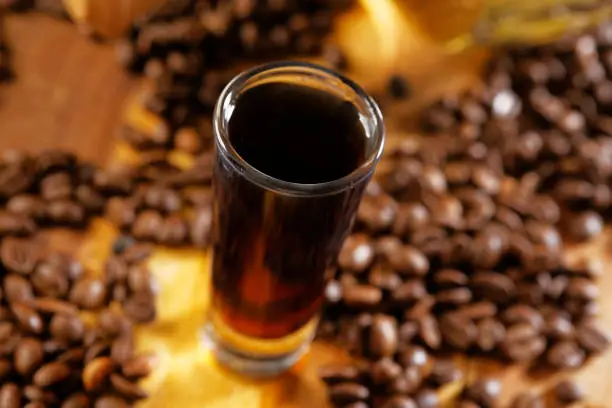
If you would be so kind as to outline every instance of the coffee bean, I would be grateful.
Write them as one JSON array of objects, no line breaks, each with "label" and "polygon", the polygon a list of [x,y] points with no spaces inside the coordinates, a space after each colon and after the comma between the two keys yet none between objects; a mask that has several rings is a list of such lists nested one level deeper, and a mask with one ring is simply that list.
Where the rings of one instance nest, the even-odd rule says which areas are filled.
[{"label": "coffee bean", "polygon": [[556,399],[560,403],[568,405],[581,400],[584,398],[584,392],[580,386],[576,383],[570,380],[565,380],[560,382],[554,387],[553,391]]},{"label": "coffee bean", "polygon": [[27,279],[19,275],[13,274],[7,274],[4,278],[4,295],[7,301],[11,303],[28,301],[34,298],[34,295],[30,284]]},{"label": "coffee bean", "polygon": [[87,363],[83,370],[82,379],[84,387],[88,391],[100,390],[108,380],[115,367],[113,361],[107,357],[97,357]]},{"label": "coffee bean", "polygon": [[344,294],[343,299],[345,304],[350,307],[359,308],[368,308],[377,305],[382,299],[382,293],[380,289],[369,285],[352,285],[344,288]]},{"label": "coffee bean", "polygon": [[12,373],[13,369],[13,365],[11,361],[7,359],[1,358],[0,359],[0,381],[5,382],[9,375]]},{"label": "coffee bean", "polygon": [[70,175],[66,173],[61,172],[57,173],[51,174],[43,178],[40,182],[40,189],[41,195],[44,199],[49,201],[67,199],[70,197],[72,188],[72,181]]},{"label": "coffee bean", "polygon": [[439,406],[440,400],[436,391],[432,389],[427,389],[427,388],[418,392],[414,397],[414,399],[418,408],[435,408]]},{"label": "coffee bean", "polygon": [[402,236],[407,233],[414,231],[428,224],[430,217],[429,210],[424,205],[417,203],[401,203],[398,208],[396,218],[392,228],[394,235]]},{"label": "coffee bean", "polygon": [[46,210],[48,217],[54,222],[61,225],[66,224],[76,226],[81,225],[85,220],[86,216],[84,208],[79,204],[70,200],[59,200],[48,203]]},{"label": "coffee bean", "polygon": [[10,271],[26,275],[32,272],[39,258],[39,248],[31,241],[12,238],[7,238],[2,241],[0,248],[0,257],[4,266]]},{"label": "coffee bean", "polygon": [[514,282],[509,278],[502,274],[490,271],[482,271],[474,274],[471,278],[470,283],[474,291],[485,298],[495,302],[503,303],[511,299],[515,295],[516,289]]},{"label": "coffee bean", "polygon": [[35,372],[33,378],[34,384],[40,387],[46,387],[62,382],[67,379],[71,373],[71,369],[66,365],[62,363],[53,362],[42,366]]},{"label": "coffee bean", "polygon": [[12,383],[5,383],[0,389],[0,407],[5,408],[20,408],[22,405],[21,393],[19,388],[16,384]]},{"label": "coffee bean", "polygon": [[505,338],[505,327],[498,320],[491,318],[485,318],[477,324],[477,330],[476,343],[479,348],[484,351],[491,351]]},{"label": "coffee bean", "polygon": [[478,333],[478,329],[473,322],[456,313],[446,313],[440,320],[440,331],[445,342],[451,346],[458,349],[465,350],[471,346]]},{"label": "coffee bean", "polygon": [[414,366],[423,369],[425,368],[429,361],[429,357],[425,349],[419,346],[406,346],[401,352],[396,360],[405,367]]},{"label": "coffee bean", "polygon": [[107,289],[102,280],[95,278],[90,278],[86,277],[76,282],[71,290],[69,295],[70,301],[86,309],[99,309],[104,303],[107,296]]},{"label": "coffee bean", "polygon": [[485,378],[477,380],[473,383],[466,386],[464,393],[464,397],[478,404],[483,407],[492,407],[496,406],[498,398],[501,393],[501,385],[498,379],[491,378]]},{"label": "coffee bean", "polygon": [[[553,339],[557,339],[559,340],[572,338],[574,334],[574,327],[571,321],[568,317],[561,313],[557,312],[547,316],[544,327],[544,334]],[[578,335],[578,340],[580,337]]]},{"label": "coffee bean", "polygon": [[44,327],[44,323],[40,315],[33,309],[24,305],[24,304],[17,303],[12,305],[11,309],[17,320],[20,326],[24,329],[32,333],[39,334],[43,333]]},{"label": "coffee bean", "polygon": [[64,352],[57,357],[55,361],[68,364],[80,365],[82,364],[85,356],[85,349],[80,347],[76,348],[73,348]]},{"label": "coffee bean", "polygon": [[383,408],[418,408],[415,402],[412,398],[405,396],[394,396],[387,399],[381,406]]},{"label": "coffee bean", "polygon": [[599,289],[597,285],[590,279],[577,277],[570,280],[566,289],[565,294],[570,297],[584,301],[596,300],[599,296]]},{"label": "coffee bean", "polygon": [[542,354],[546,347],[546,340],[541,336],[539,336],[532,326],[524,323],[519,323],[507,328],[505,338],[500,345],[501,349],[507,357],[514,361],[527,361],[532,360]]},{"label": "coffee bean", "polygon": [[97,399],[94,404],[94,408],[128,408],[130,405],[123,399],[119,397],[110,394],[108,395],[103,395]]},{"label": "coffee bean", "polygon": [[155,283],[147,267],[136,265],[128,268],[127,275],[127,281],[129,289],[134,292],[137,293],[153,294],[157,291]]},{"label": "coffee bean", "polygon": [[131,233],[136,239],[143,240],[150,240],[154,239],[163,222],[163,219],[160,213],[154,210],[146,210],[137,215],[136,218],[131,228]]},{"label": "coffee bean", "polygon": [[396,378],[395,380],[388,384],[387,389],[390,394],[412,394],[419,389],[422,383],[423,379],[420,368],[415,366],[410,366],[405,368],[403,374]]},{"label": "coffee bean", "polygon": [[390,255],[389,260],[390,265],[399,273],[403,275],[414,276],[424,276],[429,270],[430,265],[428,260],[422,252],[411,246],[403,246],[400,250]]},{"label": "coffee bean", "polygon": [[604,222],[601,216],[597,213],[593,211],[588,211],[574,215],[569,218],[567,229],[569,236],[574,240],[581,242],[592,238],[598,235],[602,232]]},{"label": "coffee bean", "polygon": [[407,280],[395,289],[392,294],[392,297],[396,302],[410,304],[424,298],[428,294],[424,284],[421,280]]},{"label": "coffee bean", "polygon": [[436,359],[431,369],[428,379],[433,385],[438,386],[442,386],[449,383],[459,381],[463,376],[461,371],[452,360]]},{"label": "coffee bean", "polygon": [[577,341],[586,351],[594,353],[599,353],[607,349],[610,343],[609,335],[606,333],[594,323],[585,322],[577,327],[576,330]]},{"label": "coffee bean", "polygon": [[124,334],[118,338],[114,341],[111,347],[111,358],[118,363],[122,363],[126,362],[132,358],[134,354],[134,342],[133,337],[129,334]]},{"label": "coffee bean", "polygon": [[456,312],[465,318],[474,320],[481,319],[494,316],[497,314],[497,308],[495,304],[491,302],[485,301],[480,302],[476,302],[461,306]]},{"label": "coffee bean", "polygon": [[179,245],[184,243],[188,235],[188,228],[184,219],[179,215],[171,215],[164,219],[162,225],[157,231],[156,238],[158,242],[168,245]]},{"label": "coffee bean", "polygon": [[131,325],[129,321],[120,311],[114,310],[109,308],[101,311],[98,315],[98,327],[106,334],[111,337],[115,337],[122,333],[125,333],[131,329]]},{"label": "coffee bean", "polygon": [[11,197],[6,204],[6,208],[10,213],[29,219],[39,219],[43,217],[45,210],[43,201],[37,196],[29,194],[21,194]]},{"label": "coffee bean", "polygon": [[86,408],[90,407],[90,402],[87,396],[82,393],[78,392],[71,395],[65,399],[62,403],[61,408]]},{"label": "coffee bean", "polygon": [[434,279],[435,282],[442,287],[448,286],[452,287],[457,286],[465,286],[468,282],[468,277],[462,272],[458,270],[454,269],[442,269],[435,272]]},{"label": "coffee bean", "polygon": [[148,323],[154,320],[156,316],[156,310],[154,301],[155,301],[151,294],[147,293],[136,293],[126,300],[123,306],[124,310],[126,316],[135,322],[140,323]]},{"label": "coffee bean", "polygon": [[144,377],[149,375],[157,364],[157,358],[153,355],[147,354],[143,354],[133,358],[126,362],[122,366],[122,372],[126,377],[131,378],[139,378]]},{"label": "coffee bean", "polygon": [[57,266],[49,263],[40,263],[36,269],[31,278],[32,283],[38,294],[52,298],[59,298],[65,296],[69,289],[69,280],[67,275],[64,270]]},{"label": "coffee bean", "polygon": [[27,399],[33,403],[41,404],[44,408],[46,405],[44,404],[50,404],[49,405],[57,403],[57,398],[54,392],[50,391],[46,391],[39,387],[31,385],[28,385],[23,388],[23,393],[26,399]]},{"label": "coffee bean", "polygon": [[359,206],[357,213],[357,220],[362,223],[371,231],[383,231],[390,228],[393,224],[397,215],[398,206],[394,199],[386,195],[382,195],[374,197],[365,196]]},{"label": "coffee bean", "polygon": [[359,401],[363,401],[368,399],[370,395],[369,389],[360,384],[347,382],[348,383],[340,383],[330,387],[328,393],[332,402],[340,406]]},{"label": "coffee bean", "polygon": [[78,312],[78,308],[71,304],[67,302],[61,300],[50,298],[42,298],[38,297],[28,302],[34,309],[42,313],[49,314],[53,314],[76,315]]},{"label": "coffee bean", "polygon": [[467,288],[455,288],[453,289],[443,290],[438,292],[435,297],[438,304],[447,304],[460,305],[469,303],[472,299],[472,292]]},{"label": "coffee bean", "polygon": [[547,352],[547,361],[552,367],[564,369],[571,369],[579,367],[584,363],[585,357],[584,351],[578,347],[577,343],[571,340],[562,340],[553,345]]},{"label": "coffee bean", "polygon": [[544,403],[541,397],[533,393],[529,392],[525,392],[516,396],[513,401],[511,407],[514,408],[544,408]]},{"label": "coffee bean", "polygon": [[369,352],[378,357],[388,357],[393,355],[397,350],[398,341],[397,322],[393,317],[382,315],[374,316],[370,330],[369,343]]},{"label": "coffee bean", "polygon": [[338,264],[341,268],[358,273],[365,271],[371,264],[374,258],[374,248],[368,236],[364,234],[351,234],[345,241],[338,257]]},{"label": "coffee bean", "polygon": [[18,343],[14,351],[14,363],[16,371],[22,375],[27,375],[31,373],[40,366],[44,357],[44,352],[42,344],[40,341],[33,338],[23,338]]},{"label": "coffee bean", "polygon": [[419,334],[424,343],[430,348],[435,350],[439,348],[441,344],[441,335],[439,327],[437,321],[434,316],[430,315],[424,315],[419,321]]},{"label": "coffee bean", "polygon": [[142,399],[148,397],[148,393],[138,386],[137,384],[130,381],[124,377],[118,374],[110,374],[110,381],[114,389],[120,394],[124,397],[131,399]]},{"label": "coffee bean", "polygon": [[370,378],[374,384],[380,385],[389,383],[399,377],[402,373],[402,367],[387,356],[378,360],[372,364],[369,370]]},{"label": "coffee bean", "polygon": [[72,342],[76,342],[82,339],[85,331],[84,325],[80,318],[77,316],[62,314],[58,314],[53,317],[49,326],[49,330],[53,337],[59,341]]},{"label": "coffee bean", "polygon": [[106,205],[106,217],[117,226],[121,228],[126,228],[133,224],[136,217],[136,209],[134,203],[127,199],[119,197],[114,197],[109,199]]},{"label": "coffee bean", "polygon": [[518,323],[526,323],[532,326],[536,330],[540,330],[544,324],[544,320],[541,314],[536,310],[530,306],[523,304],[518,304],[508,307],[502,314],[501,319],[507,324],[512,325]]}]

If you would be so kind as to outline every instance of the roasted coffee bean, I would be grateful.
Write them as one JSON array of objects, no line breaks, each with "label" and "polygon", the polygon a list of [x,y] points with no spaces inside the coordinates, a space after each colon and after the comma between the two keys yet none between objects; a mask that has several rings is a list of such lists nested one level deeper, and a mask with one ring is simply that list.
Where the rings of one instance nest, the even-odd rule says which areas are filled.
[{"label": "roasted coffee bean", "polygon": [[85,356],[85,348],[73,348],[64,352],[57,357],[55,361],[68,364],[82,364],[83,360]]},{"label": "roasted coffee bean", "polygon": [[514,408],[544,408],[544,403],[541,397],[533,393],[529,392],[525,392],[516,396],[513,401],[511,407]]},{"label": "roasted coffee bean", "polygon": [[79,204],[70,200],[57,200],[49,203],[46,208],[47,215],[54,223],[62,224],[79,225],[83,223],[86,217],[84,208]]},{"label": "roasted coffee bean", "polygon": [[17,384],[11,383],[4,383],[0,389],[0,407],[5,408],[21,408],[22,404],[21,392]]},{"label": "roasted coffee bean", "polygon": [[131,329],[131,324],[127,318],[119,311],[108,308],[101,311],[98,315],[98,327],[106,334],[111,337],[115,337],[122,333],[125,333]]},{"label": "roasted coffee bean", "polygon": [[148,376],[153,370],[156,365],[157,361],[156,357],[154,355],[146,354],[141,355],[137,356],[122,364],[122,372],[126,377],[131,378],[139,378]]},{"label": "roasted coffee bean", "polygon": [[382,291],[374,286],[366,285],[352,285],[344,288],[344,294],[343,299],[345,304],[350,307],[359,308],[365,308],[372,307],[380,303],[382,299]]},{"label": "roasted coffee bean", "polygon": [[23,338],[18,343],[14,351],[14,365],[17,372],[22,375],[28,375],[38,368],[43,361],[44,356],[44,352],[42,344],[40,341],[33,338]]},{"label": "roasted coffee bean", "polygon": [[168,245],[180,245],[184,243],[188,236],[188,228],[185,220],[180,215],[171,215],[164,219],[161,226],[157,231],[156,238],[158,242]]},{"label": "roasted coffee bean", "polygon": [[332,402],[340,406],[352,403],[354,402],[367,400],[370,396],[369,389],[362,385],[355,383],[348,382],[346,383],[340,383],[330,387],[328,393]]},{"label": "roasted coffee bean", "polygon": [[477,323],[477,334],[475,342],[480,349],[484,351],[491,351],[505,338],[505,328],[503,324],[497,320],[492,318],[486,318]]},{"label": "roasted coffee bean", "polygon": [[103,395],[97,399],[94,404],[94,408],[127,408],[130,406],[126,400],[117,396],[108,394],[110,395]]},{"label": "roasted coffee bean", "polygon": [[610,337],[600,328],[595,323],[589,322],[585,322],[577,327],[575,331],[578,343],[588,352],[597,353],[601,352],[607,349],[610,343]]},{"label": "roasted coffee bean", "polygon": [[454,269],[442,269],[435,272],[434,279],[435,282],[442,287],[448,286],[452,287],[457,286],[465,286],[468,282],[468,277],[462,272],[458,270]]},{"label": "roasted coffee bean", "polygon": [[45,209],[43,200],[37,196],[29,194],[21,194],[11,197],[6,204],[6,209],[11,213],[30,219],[39,219],[44,216]]},{"label": "roasted coffee bean", "polygon": [[7,274],[4,278],[4,296],[9,303],[21,302],[28,301],[34,298],[32,287],[27,279],[19,275],[13,274]]},{"label": "roasted coffee bean", "polygon": [[379,231],[383,231],[389,229],[393,224],[397,215],[398,205],[393,198],[386,195],[381,195],[373,197],[365,195],[357,211],[357,220],[364,224],[369,230],[374,232]]},{"label": "roasted coffee bean", "polygon": [[130,381],[124,377],[118,374],[110,374],[110,381],[114,389],[124,397],[131,399],[142,399],[148,397],[148,393],[141,388],[137,384]]},{"label": "roasted coffee bean", "polygon": [[441,386],[450,383],[455,382],[460,380],[463,376],[461,371],[452,360],[436,359],[431,369],[428,379],[433,385],[437,386]]},{"label": "roasted coffee bean", "polygon": [[439,406],[440,400],[436,391],[432,389],[425,388],[419,391],[414,397],[414,399],[418,408],[435,408]]},{"label": "roasted coffee bean", "polygon": [[471,276],[470,283],[474,291],[485,298],[495,302],[503,303],[511,299],[516,294],[516,288],[514,282],[505,275],[491,271],[480,271]]},{"label": "roasted coffee bean", "polygon": [[128,199],[120,197],[114,197],[109,199],[106,205],[106,217],[112,222],[120,228],[124,228],[128,227],[134,223],[136,216],[136,209],[134,203]]},{"label": "roasted coffee bean", "polygon": [[71,304],[67,302],[61,300],[50,298],[35,298],[34,300],[27,302],[30,305],[36,310],[44,314],[55,314],[76,315],[78,312],[78,308]]},{"label": "roasted coffee bean", "polygon": [[478,335],[478,330],[475,324],[471,321],[465,318],[461,314],[455,313],[446,313],[440,320],[440,331],[445,342],[451,346],[458,349],[465,350],[469,348]]},{"label": "roasted coffee bean", "polygon": [[88,185],[79,185],[76,189],[74,194],[76,199],[78,203],[84,207],[88,212],[98,213],[102,211],[106,203],[106,199],[97,191],[92,187]]},{"label": "roasted coffee bean", "polygon": [[371,285],[387,291],[393,291],[401,285],[402,281],[401,277],[390,268],[380,263],[373,265],[368,275],[368,283]]},{"label": "roasted coffee bean", "polygon": [[413,279],[404,282],[393,291],[392,297],[396,302],[406,304],[411,304],[417,301],[423,299],[427,295],[427,291],[424,283],[420,280]]},{"label": "roasted coffee bean", "polygon": [[398,339],[397,322],[393,317],[384,315],[375,315],[370,328],[370,332],[368,349],[370,353],[377,357],[390,357],[396,353],[398,344]]},{"label": "roasted coffee bean", "polygon": [[67,294],[70,285],[67,273],[58,266],[48,263],[40,263],[36,269],[31,278],[32,283],[37,293],[50,298],[58,298],[63,297]]},{"label": "roasted coffee bean", "polygon": [[31,273],[39,260],[39,249],[37,245],[31,241],[13,238],[7,238],[2,241],[0,248],[0,257],[4,266],[10,271],[26,275]]},{"label": "roasted coffee bean", "polygon": [[69,343],[78,341],[83,338],[85,330],[85,326],[78,316],[62,314],[56,314],[51,320],[49,327],[50,332],[55,339]]},{"label": "roasted coffee bean", "polygon": [[447,304],[460,305],[469,303],[472,299],[472,292],[467,288],[456,288],[439,291],[435,296],[436,302],[439,304]]},{"label": "roasted coffee bean", "polygon": [[351,234],[345,241],[338,257],[338,265],[345,270],[346,270],[358,273],[365,271],[370,265],[374,258],[374,248],[368,236],[364,234]]},{"label": "roasted coffee bean", "polygon": [[435,350],[439,348],[441,344],[441,335],[438,323],[434,316],[430,315],[424,315],[419,321],[419,336],[428,347]]},{"label": "roasted coffee bean", "polygon": [[23,390],[24,397],[33,403],[41,404],[43,408],[47,405],[44,404],[49,404],[49,405],[57,403],[57,398],[52,391],[46,391],[39,387],[31,385],[26,385]]},{"label": "roasted coffee bean", "polygon": [[426,225],[429,221],[430,217],[429,210],[424,205],[417,203],[402,203],[398,208],[397,215],[392,230],[394,234],[401,236],[405,234],[416,230]]},{"label": "roasted coffee bean", "polygon": [[410,366],[405,368],[403,374],[398,377],[393,381],[387,385],[388,392],[391,394],[412,394],[419,389],[422,383],[423,379],[420,368],[415,366]]},{"label": "roasted coffee bean", "polygon": [[587,211],[582,213],[573,215],[569,219],[567,227],[567,232],[572,239],[581,242],[592,238],[598,235],[602,232],[604,223],[603,218],[597,213],[593,211]]},{"label": "roasted coffee bean", "polygon": [[110,375],[115,369],[115,364],[109,357],[98,357],[88,362],[83,369],[82,379],[85,390],[89,391],[100,390],[108,380]]},{"label": "roasted coffee bean", "polygon": [[384,401],[381,406],[383,408],[418,408],[415,402],[412,398],[405,396],[393,396]]},{"label": "roasted coffee bean", "polygon": [[135,322],[140,323],[148,323],[154,320],[156,316],[156,310],[154,300],[151,294],[145,293],[137,293],[128,298],[123,305],[125,314],[129,318]]},{"label": "roasted coffee bean", "polygon": [[[544,326],[544,334],[550,338],[559,340],[566,339],[573,337],[575,331],[572,323],[569,317],[559,312],[548,315],[546,318]],[[578,336],[578,340],[581,338]]]},{"label": "roasted coffee bean", "polygon": [[43,333],[44,327],[44,322],[39,314],[33,309],[21,303],[17,303],[13,305],[12,304],[11,309],[17,321],[22,328],[32,333],[39,334]]},{"label": "roasted coffee bean", "polygon": [[481,302],[476,302],[465,305],[460,307],[457,311],[461,316],[465,318],[474,320],[486,318],[494,316],[497,314],[497,307],[494,303],[486,301]]},{"label": "roasted coffee bean", "polygon": [[577,343],[571,340],[562,340],[553,345],[547,352],[547,362],[553,367],[563,369],[571,369],[579,367],[584,363],[585,357],[585,352],[579,347]]},{"label": "roasted coffee bean", "polygon": [[136,239],[143,240],[151,240],[155,239],[157,233],[162,226],[163,219],[160,213],[154,210],[145,210],[136,216],[136,218],[131,228],[131,233]]},{"label": "roasted coffee bean", "polygon": [[401,352],[396,360],[405,367],[411,366],[415,366],[420,368],[424,368],[429,362],[429,357],[427,351],[423,348],[419,346],[406,346]]},{"label": "roasted coffee bean", "polygon": [[33,378],[34,384],[42,388],[50,386],[61,382],[65,380],[69,377],[71,373],[71,369],[66,365],[62,363],[52,362],[54,363],[49,363],[39,368],[34,374]]},{"label": "roasted coffee bean", "polygon": [[111,358],[118,363],[122,363],[126,362],[132,358],[134,354],[134,342],[133,337],[129,334],[125,334],[116,339],[113,343],[111,347]]},{"label": "roasted coffee bean", "polygon": [[49,201],[66,199],[70,198],[72,187],[72,181],[70,175],[66,173],[58,172],[47,176],[40,181],[40,191],[41,195],[44,199]]},{"label": "roasted coffee bean", "polygon": [[395,269],[399,273],[403,275],[414,276],[424,276],[429,270],[430,265],[426,256],[420,251],[418,249],[411,246],[404,246],[399,250],[391,254],[388,259],[391,267]]},{"label": "roasted coffee bean", "polygon": [[501,393],[501,384],[498,379],[490,378],[482,378],[466,386],[464,393],[464,397],[478,404],[483,407],[492,407],[496,406],[498,398]]},{"label": "roasted coffee bean", "polygon": [[128,268],[127,277],[127,283],[130,290],[136,293],[145,293],[152,294],[156,292],[155,282],[149,271],[146,267],[140,265],[136,265]]},{"label": "roasted coffee bean", "polygon": [[558,383],[553,389],[554,395],[558,402],[565,404],[571,404],[579,401],[584,398],[584,392],[578,384],[573,381],[569,380],[565,380]]},{"label": "roasted coffee bean", "polygon": [[541,336],[537,335],[532,326],[524,323],[520,323],[509,327],[506,331],[506,336],[500,345],[502,351],[508,358],[514,361],[529,361],[534,359],[542,354],[546,347],[546,340]]},{"label": "roasted coffee bean", "polygon": [[103,281],[99,279],[87,277],[79,280],[75,283],[70,292],[70,301],[86,309],[98,309],[104,305],[107,295],[107,290]]},{"label": "roasted coffee bean", "polygon": [[501,318],[506,324],[511,325],[518,323],[526,323],[530,325],[535,329],[538,330],[544,326],[544,320],[540,312],[528,305],[522,304],[517,304],[509,307],[503,312]]},{"label": "roasted coffee bean", "polygon": [[11,374],[13,370],[13,366],[12,362],[8,359],[2,358],[0,358],[0,381],[5,382],[10,374]]},{"label": "roasted coffee bean", "polygon": [[576,278],[571,278],[565,291],[565,294],[569,297],[583,301],[587,301],[596,300],[599,296],[599,289],[595,283],[591,279],[578,277]]},{"label": "roasted coffee bean", "polygon": [[0,236],[14,235],[15,236],[27,236],[33,234],[37,230],[37,226],[32,218],[2,211],[0,211]]},{"label": "roasted coffee bean", "polygon": [[374,384],[380,385],[389,383],[399,377],[402,373],[402,367],[398,364],[388,357],[385,357],[379,360],[378,360],[372,364],[369,370],[370,378]]},{"label": "roasted coffee bean", "polygon": [[86,408],[90,407],[90,402],[88,397],[82,393],[78,392],[71,395],[65,399],[62,403],[61,408]]}]

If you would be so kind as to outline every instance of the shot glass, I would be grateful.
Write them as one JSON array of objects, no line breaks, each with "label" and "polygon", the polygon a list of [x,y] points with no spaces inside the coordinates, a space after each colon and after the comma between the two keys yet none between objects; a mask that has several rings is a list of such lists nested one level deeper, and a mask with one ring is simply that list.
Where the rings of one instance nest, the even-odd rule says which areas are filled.
[{"label": "shot glass", "polygon": [[213,178],[213,247],[210,306],[203,337],[219,362],[237,372],[255,377],[276,375],[290,368],[308,348],[316,331],[326,283],[333,275],[338,252],[352,225],[358,205],[383,151],[385,134],[382,116],[378,106],[356,83],[334,72],[310,63],[282,62],[258,67],[235,77],[221,93],[214,112],[214,130],[216,145],[216,159]]}]

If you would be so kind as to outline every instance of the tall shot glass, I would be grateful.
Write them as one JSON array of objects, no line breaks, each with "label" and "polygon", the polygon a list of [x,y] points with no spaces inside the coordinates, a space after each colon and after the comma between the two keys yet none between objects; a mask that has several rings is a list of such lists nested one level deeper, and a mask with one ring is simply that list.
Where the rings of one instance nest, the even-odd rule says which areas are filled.
[{"label": "tall shot glass", "polygon": [[339,250],[352,225],[358,205],[383,151],[385,134],[382,116],[378,106],[358,85],[334,72],[310,63],[282,62],[262,66],[241,74],[232,80],[221,94],[214,113],[216,160],[213,177],[214,205],[211,303],[204,332],[205,341],[219,362],[237,372],[254,377],[275,375],[289,369],[308,348],[315,334],[327,280],[331,278]]}]

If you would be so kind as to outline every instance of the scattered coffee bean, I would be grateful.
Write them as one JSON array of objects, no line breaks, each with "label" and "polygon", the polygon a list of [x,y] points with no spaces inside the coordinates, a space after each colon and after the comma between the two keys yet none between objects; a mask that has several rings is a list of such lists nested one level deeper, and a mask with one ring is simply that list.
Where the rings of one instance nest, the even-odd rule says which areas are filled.
[{"label": "scattered coffee bean", "polygon": [[554,394],[558,402],[568,405],[578,401],[582,400],[584,396],[584,392],[580,386],[576,383],[570,380],[565,380],[558,383],[554,388]]}]

